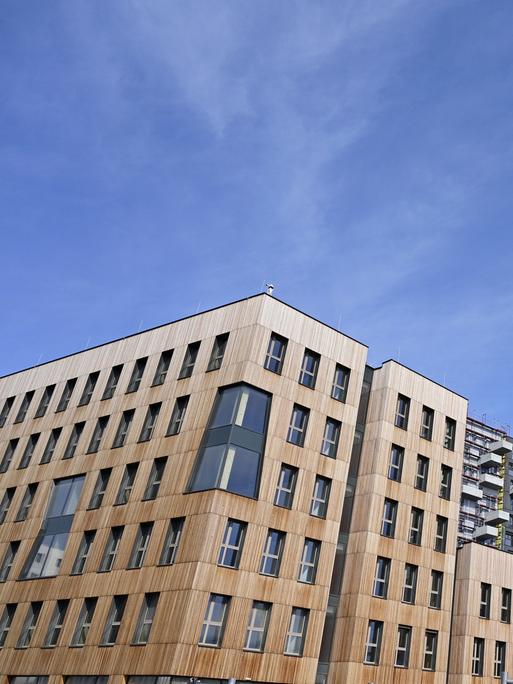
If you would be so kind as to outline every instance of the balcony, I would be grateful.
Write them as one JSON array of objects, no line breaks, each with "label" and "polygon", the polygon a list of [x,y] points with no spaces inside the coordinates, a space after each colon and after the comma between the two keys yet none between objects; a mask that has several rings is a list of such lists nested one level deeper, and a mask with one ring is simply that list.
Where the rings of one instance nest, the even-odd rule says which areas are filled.
[{"label": "balcony", "polygon": [[481,473],[480,478],[480,482],[482,486],[486,486],[498,490],[503,488],[504,482],[503,478],[491,473]]},{"label": "balcony", "polygon": [[510,516],[509,512],[504,510],[497,509],[490,511],[486,514],[484,519],[485,525],[493,525],[491,526],[501,525],[509,522]]},{"label": "balcony", "polygon": [[479,488],[477,484],[463,483],[462,486],[462,496],[475,500],[479,500],[483,498],[483,491]]},{"label": "balcony", "polygon": [[513,451],[513,443],[506,439],[502,438],[497,441],[492,443],[489,447],[489,451],[502,456],[509,452]]},{"label": "balcony", "polygon": [[479,461],[479,465],[486,467],[495,466],[500,467],[502,464],[502,457],[494,452],[488,451],[488,452],[480,456]]},{"label": "balcony", "polygon": [[484,525],[479,527],[474,530],[473,537],[474,541],[482,541],[496,539],[498,536],[498,531],[496,527],[488,525]]}]

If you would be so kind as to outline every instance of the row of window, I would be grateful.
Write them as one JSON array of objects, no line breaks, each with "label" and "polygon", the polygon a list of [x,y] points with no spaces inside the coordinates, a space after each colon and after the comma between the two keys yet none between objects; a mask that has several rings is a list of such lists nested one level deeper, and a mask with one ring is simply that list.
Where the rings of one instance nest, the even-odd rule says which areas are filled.
[{"label": "row of window", "polygon": [[[403,394],[399,393],[397,399],[396,409],[394,422],[395,426],[405,430],[408,429],[411,399]],[[422,409],[420,429],[419,433],[421,438],[431,441],[433,436],[434,420],[435,413],[433,409],[424,405]],[[456,432],[456,421],[449,417],[445,417],[444,447],[454,452]]]},{"label": "row of window", "polygon": [[[379,598],[387,599],[392,567],[392,559],[382,556],[378,556],[376,560],[375,575],[374,573],[372,595]],[[409,604],[415,604],[417,599],[417,590],[419,566],[411,563],[405,563],[401,596],[401,602]],[[428,604],[430,608],[440,609],[442,604],[442,597],[444,576],[443,572],[432,569],[431,572],[431,581],[429,589],[429,597]]]},{"label": "row of window", "polygon": [[[370,665],[379,665],[380,661],[384,622],[376,620],[369,620],[366,639],[363,662]],[[412,626],[404,625],[398,625],[397,632],[394,665],[401,668],[408,668],[409,666],[412,641]],[[436,671],[436,664],[438,641],[438,631],[432,630],[425,630],[424,635],[422,669],[429,671]]]},{"label": "row of window", "polygon": [[[481,583],[480,588],[480,593],[479,616],[484,619],[490,619],[491,609],[492,585],[487,583]],[[511,623],[512,590],[508,588],[502,588],[501,591],[500,614],[500,621],[504,623]]]},{"label": "row of window", "polygon": [[[481,677],[484,676],[485,652],[485,639],[476,637],[473,641],[472,658],[472,662],[471,671],[472,675]],[[499,678],[506,670],[506,642],[500,641],[495,641],[493,671],[493,676]]]},{"label": "row of window", "polygon": [[[385,498],[380,532],[382,536],[394,538],[396,526],[398,507],[398,502],[389,498]],[[416,507],[411,507],[410,518],[410,524],[408,536],[408,542],[419,546],[422,544],[422,540],[424,517],[424,511]],[[446,548],[448,525],[448,518],[437,514],[434,546],[434,550],[445,554]]]},{"label": "row of window", "polygon": [[[392,444],[387,472],[388,479],[398,482],[402,482],[403,465],[404,463],[405,449],[395,444]],[[427,457],[417,454],[416,470],[413,484],[415,488],[426,493],[429,474],[429,465],[430,461]],[[450,500],[452,481],[452,468],[442,463],[440,472],[439,489],[439,497]]]}]

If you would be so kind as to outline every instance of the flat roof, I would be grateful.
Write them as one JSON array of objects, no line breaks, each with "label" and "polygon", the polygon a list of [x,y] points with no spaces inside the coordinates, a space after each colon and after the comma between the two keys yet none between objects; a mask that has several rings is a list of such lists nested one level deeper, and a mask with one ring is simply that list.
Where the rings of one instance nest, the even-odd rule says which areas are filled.
[{"label": "flat roof", "polygon": [[378,370],[383,367],[387,363],[392,362],[423,378],[444,389],[464,399],[468,402],[468,398],[448,387],[419,372],[392,358],[390,358],[383,362],[380,366],[373,368],[373,370]]}]

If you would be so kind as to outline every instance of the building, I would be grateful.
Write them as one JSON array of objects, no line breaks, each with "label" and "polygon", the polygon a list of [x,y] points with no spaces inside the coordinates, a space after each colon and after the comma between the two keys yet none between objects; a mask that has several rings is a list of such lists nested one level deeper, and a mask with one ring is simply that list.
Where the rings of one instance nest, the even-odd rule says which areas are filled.
[{"label": "building", "polygon": [[[470,542],[457,551],[467,406],[465,398],[392,360],[375,369],[367,365],[367,346],[268,295],[262,294],[0,378],[0,684],[166,684],[243,682],[281,684],[446,682],[449,671],[469,678],[477,660],[466,655],[472,639],[485,639],[484,682],[493,680],[489,640],[501,641],[505,629],[494,630],[494,617],[479,631],[465,593],[474,596],[470,581],[494,586],[491,597],[508,587],[502,561],[487,562],[507,555]],[[503,652],[505,667],[513,656],[513,648]]]}]

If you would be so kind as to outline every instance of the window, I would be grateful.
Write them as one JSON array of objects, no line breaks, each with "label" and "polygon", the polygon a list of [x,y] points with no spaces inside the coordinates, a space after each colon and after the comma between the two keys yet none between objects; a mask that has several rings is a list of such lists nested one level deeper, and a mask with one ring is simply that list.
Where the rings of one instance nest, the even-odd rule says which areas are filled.
[{"label": "window", "polygon": [[405,563],[404,582],[402,593],[402,603],[415,604],[418,573],[418,566],[410,563]]},{"label": "window", "polygon": [[247,525],[247,523],[229,518],[227,522],[223,538],[218,557],[218,565],[233,568],[238,568],[242,551]]},{"label": "window", "polygon": [[412,507],[411,511],[410,526],[409,539],[409,543],[419,545],[421,545],[422,537],[423,517],[424,513],[420,508]]},{"label": "window", "polygon": [[500,621],[506,623],[511,623],[511,605],[512,593],[511,589],[502,588],[501,595],[501,614]]},{"label": "window", "polygon": [[96,534],[96,530],[88,530],[84,532],[71,572],[72,575],[78,575],[83,574],[89,553]]},{"label": "window", "polygon": [[135,462],[126,465],[115,502],[115,505],[122,505],[128,503],[133,487],[139,464]]},{"label": "window", "polygon": [[0,413],[0,429],[4,426],[9,415],[11,409],[14,403],[15,397],[10,397],[5,400],[2,409]]},{"label": "window", "polygon": [[141,568],[143,566],[150,540],[153,528],[153,522],[140,523],[132,551],[128,567],[131,569]]},{"label": "window", "polygon": [[53,393],[55,389],[55,385],[48,385],[44,390],[40,402],[36,411],[33,418],[38,418],[44,416],[47,410],[51,400]]},{"label": "window", "polygon": [[89,446],[87,450],[87,454],[95,453],[99,450],[102,438],[108,423],[109,416],[105,416],[98,418]]},{"label": "window", "polygon": [[101,643],[102,646],[113,645],[116,643],[127,600],[127,595],[115,595],[112,600],[111,606],[105,627]]},{"label": "window", "polygon": [[85,598],[78,618],[74,634],[71,642],[71,646],[84,646],[86,643],[89,630],[91,626],[97,602],[97,597],[90,597]]},{"label": "window", "polygon": [[392,444],[389,464],[388,471],[388,479],[393,480],[399,482],[401,481],[403,464],[404,454],[404,450],[402,447]]},{"label": "window", "polygon": [[75,424],[72,429],[67,445],[64,452],[63,459],[68,459],[73,457],[76,451],[80,438],[85,426],[85,422],[81,422]]},{"label": "window", "polygon": [[29,465],[40,436],[40,433],[30,435],[18,467],[18,469],[24,469]]},{"label": "window", "polygon": [[454,452],[455,445],[456,421],[446,416],[445,426],[444,447]]},{"label": "window", "polygon": [[173,350],[169,350],[162,352],[159,361],[153,381],[152,386],[156,386],[164,384],[166,379],[172,357],[173,353]]},{"label": "window", "polygon": [[446,548],[448,525],[448,518],[438,515],[436,517],[435,551],[442,553],[446,553]]},{"label": "window", "polygon": [[4,455],[0,464],[0,473],[3,473],[7,471],[11,463],[15,453],[19,441],[18,437],[10,440],[7,445]]},{"label": "window", "polygon": [[479,676],[483,676],[484,662],[484,654],[485,642],[483,638],[474,638],[473,646],[472,659],[472,675]]},{"label": "window", "polygon": [[417,464],[415,480],[415,488],[421,491],[425,492],[427,488],[428,479],[429,463],[429,459],[426,457],[419,454],[417,457]]},{"label": "window", "polygon": [[170,520],[160,559],[158,564],[165,565],[172,565],[175,561],[183,529],[185,518],[174,518]]},{"label": "window", "polygon": [[396,501],[386,498],[385,497],[383,515],[381,525],[381,535],[392,538],[394,538],[398,503]]},{"label": "window", "polygon": [[287,655],[302,656],[306,639],[309,615],[309,610],[302,608],[292,607],[291,618],[286,638],[284,653]]},{"label": "window", "polygon": [[491,585],[486,583],[481,583],[480,596],[480,609],[479,614],[481,618],[488,619],[490,618],[491,594]]},{"label": "window", "polygon": [[441,475],[440,490],[439,495],[441,498],[449,500],[451,494],[452,472],[452,468],[446,465],[442,464],[441,469]]},{"label": "window", "polygon": [[61,412],[67,409],[78,378],[74,378],[67,381],[57,407],[56,412]]},{"label": "window", "polygon": [[281,374],[287,346],[287,339],[275,333],[272,333],[270,339],[264,363],[264,368],[277,374]]},{"label": "window", "polygon": [[144,422],[138,441],[141,442],[147,441],[152,438],[155,427],[161,407],[161,402],[149,405]]},{"label": "window", "polygon": [[0,525],[4,522],[9,509],[13,499],[16,490],[14,486],[6,489],[2,498],[0,505]]},{"label": "window", "polygon": [[200,342],[196,342],[188,345],[187,349],[185,353],[181,369],[179,374],[178,379],[188,378],[192,375],[194,367],[198,354],[200,346]]},{"label": "window", "polygon": [[338,401],[342,402],[346,401],[348,385],[350,376],[350,369],[347,368],[337,363],[335,371],[331,394],[331,397]]},{"label": "window", "polygon": [[299,566],[298,581],[303,583],[314,584],[320,555],[321,542],[313,539],[306,538],[304,542],[303,550]]},{"label": "window", "polygon": [[98,371],[89,374],[85,384],[83,392],[77,406],[84,406],[89,404],[90,402],[95,388],[99,377],[99,372]]},{"label": "window", "polygon": [[36,493],[38,484],[36,483],[30,483],[27,487],[23,496],[22,501],[17,513],[15,520],[16,522],[23,521],[27,518]]},{"label": "window", "polygon": [[123,411],[113,443],[111,448],[118,448],[124,446],[135,412],[135,409]]},{"label": "window", "polygon": [[405,430],[406,430],[408,426],[408,422],[410,405],[410,399],[402,394],[398,394],[396,409],[395,421],[394,425]]},{"label": "window", "polygon": [[438,631],[426,630],[425,635],[423,669],[430,671],[435,671],[436,667],[437,646],[438,638]]},{"label": "window", "polygon": [[426,406],[422,406],[422,411],[421,423],[420,432],[420,437],[430,441],[432,440],[433,427],[434,421],[434,410]]},{"label": "window", "polygon": [[52,430],[50,434],[46,445],[41,458],[40,464],[44,464],[49,463],[52,458],[56,448],[59,437],[63,429],[59,427]]},{"label": "window", "polygon": [[431,573],[431,584],[429,600],[429,607],[436,609],[441,609],[442,602],[443,580],[443,572],[432,570]]},{"label": "window", "polygon": [[99,572],[109,572],[112,570],[119,547],[124,528],[122,526],[119,526],[111,528],[107,542],[104,551],[102,560],[99,568]]},{"label": "window", "polygon": [[136,392],[139,388],[144,372],[147,362],[147,357],[136,360],[127,388],[126,393],[131,393]]},{"label": "window", "polygon": [[99,471],[92,495],[88,507],[89,510],[95,509],[100,507],[102,503],[110,478],[112,472],[112,468],[106,468]]},{"label": "window", "polygon": [[20,545],[20,541],[11,541],[8,545],[0,565],[0,582],[5,582],[9,578],[9,574],[13,564]]},{"label": "window", "polygon": [[271,399],[268,394],[245,384],[240,384],[233,386],[219,389],[213,412],[198,455],[188,491],[200,491],[217,488],[250,497],[256,497],[260,475],[260,468],[264,445]]},{"label": "window", "polygon": [[44,647],[55,647],[58,643],[69,604],[69,600],[57,600],[54,611],[52,615],[47,633],[44,642]]},{"label": "window", "polygon": [[172,436],[180,433],[189,400],[189,395],[186,396],[178,397],[175,403],[168,428],[166,436]]},{"label": "window", "polygon": [[102,396],[102,400],[106,400],[111,398],[114,394],[118,384],[122,372],[123,364],[112,367],[104,392]]},{"label": "window", "polygon": [[391,559],[378,556],[377,558],[373,586],[373,596],[385,599],[387,598],[388,586],[391,563]]},{"label": "window", "polygon": [[397,650],[396,648],[395,665],[397,667],[408,668],[409,663],[412,628],[409,626],[399,625],[398,629]]},{"label": "window", "polygon": [[331,487],[331,479],[318,475],[317,474],[315,481],[313,494],[310,507],[310,515],[321,518],[325,518],[327,514],[327,510],[328,506]]},{"label": "window", "polygon": [[159,593],[146,593],[144,596],[137,624],[132,643],[137,644],[144,644],[148,643],[151,630],[154,619],[159,598]]},{"label": "window", "polygon": [[167,462],[167,457],[161,457],[154,460],[143,498],[143,500],[151,500],[157,497],[164,473]]},{"label": "window", "polygon": [[496,641],[495,643],[494,666],[494,677],[500,677],[505,672],[506,664],[506,642]]},{"label": "window", "polygon": [[213,346],[210,359],[208,364],[207,371],[211,371],[220,369],[222,364],[228,340],[229,333],[216,336]]},{"label": "window", "polygon": [[280,471],[279,478],[274,499],[274,505],[290,509],[292,506],[297,478],[298,470],[296,467],[282,464]]},{"label": "window", "polygon": [[301,447],[304,445],[305,438],[309,415],[310,411],[307,408],[294,404],[293,410],[287,436],[287,441]]},{"label": "window", "polygon": [[279,572],[285,539],[285,533],[274,529],[269,529],[264,547],[260,568],[260,573],[266,575],[277,577]]},{"label": "window", "polygon": [[25,394],[15,419],[13,423],[20,423],[24,421],[34,395],[34,391],[30,391]]},{"label": "window", "polygon": [[244,648],[247,650],[261,652],[264,650],[268,626],[272,607],[270,603],[259,601],[253,601],[252,607],[250,612],[246,635],[246,639]]},{"label": "window", "polygon": [[336,458],[341,427],[341,423],[338,421],[328,417],[326,420],[325,429],[321,447],[321,452],[322,454],[331,458]]},{"label": "window", "polygon": [[42,606],[42,602],[31,602],[28,608],[23,626],[17,643],[15,648],[26,648],[29,646],[38,621]]},{"label": "window", "polygon": [[315,387],[320,360],[320,355],[310,350],[305,349],[299,379],[300,384],[312,389],[316,388]]},{"label": "window", "polygon": [[16,610],[18,604],[12,603],[10,604],[6,604],[3,612],[0,619],[0,648],[2,648],[5,644],[6,639],[13,621]]},{"label": "window", "polygon": [[228,609],[231,597],[212,593],[210,596],[200,636],[199,645],[218,647],[222,644],[222,638],[227,616]]},{"label": "window", "polygon": [[381,643],[383,630],[383,622],[374,620],[369,620],[365,647],[364,662],[366,664],[378,665],[380,660]]}]

